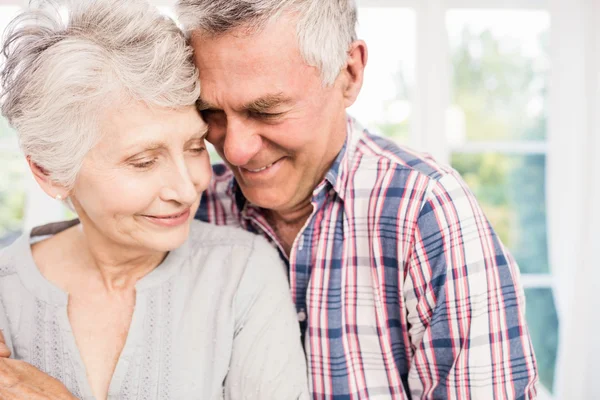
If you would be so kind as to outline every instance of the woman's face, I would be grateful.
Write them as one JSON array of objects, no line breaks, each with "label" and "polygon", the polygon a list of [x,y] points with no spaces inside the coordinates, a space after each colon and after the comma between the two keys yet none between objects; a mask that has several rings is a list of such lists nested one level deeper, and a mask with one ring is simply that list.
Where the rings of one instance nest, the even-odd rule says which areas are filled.
[{"label": "woman's face", "polygon": [[188,236],[190,223],[198,207],[201,194],[208,186],[211,176],[211,167],[204,140],[207,127],[193,105],[177,110],[148,107],[142,104],[134,104],[112,112],[102,127],[102,136],[99,142],[86,156],[70,197],[84,227],[87,236],[91,239],[120,247],[134,248],[144,251],[170,251],[180,246]]}]

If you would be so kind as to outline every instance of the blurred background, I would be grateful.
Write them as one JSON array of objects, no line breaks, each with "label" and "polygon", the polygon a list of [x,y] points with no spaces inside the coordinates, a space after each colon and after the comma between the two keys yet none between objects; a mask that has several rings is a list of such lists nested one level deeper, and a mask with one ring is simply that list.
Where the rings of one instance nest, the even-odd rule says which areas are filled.
[{"label": "blurred background", "polygon": [[[368,43],[369,60],[363,89],[358,102],[348,111],[372,130],[395,141],[429,153],[458,170],[476,194],[498,234],[520,264],[527,302],[527,317],[538,362],[542,388],[541,399],[600,399],[600,391],[592,378],[600,378],[595,362],[600,356],[600,346],[596,341],[600,311],[600,265],[594,250],[600,239],[595,227],[600,226],[600,162],[594,157],[600,150],[600,0],[359,0],[359,36]],[[0,248],[10,244],[25,228],[70,217],[70,212],[41,192],[32,181],[10,125],[0,116]],[[2,30],[25,2],[21,0],[0,0],[0,26]],[[168,16],[174,17],[170,0],[155,0],[156,5]]]}]

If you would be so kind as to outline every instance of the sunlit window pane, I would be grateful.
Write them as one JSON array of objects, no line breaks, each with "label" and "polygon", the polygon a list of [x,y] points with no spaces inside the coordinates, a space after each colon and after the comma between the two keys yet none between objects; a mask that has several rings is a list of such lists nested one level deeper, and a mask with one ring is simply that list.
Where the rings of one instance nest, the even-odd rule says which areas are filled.
[{"label": "sunlit window pane", "polygon": [[177,19],[175,11],[173,7],[167,6],[159,6],[157,7],[159,11],[159,12],[166,16],[167,16],[176,21],[177,21]]},{"label": "sunlit window pane", "polygon": [[19,6],[9,5],[0,5],[0,26],[3,32],[4,29],[8,24],[16,15],[19,12],[20,8]]},{"label": "sunlit window pane", "polygon": [[526,315],[538,365],[538,369],[540,376],[540,380],[546,389],[552,391],[554,380],[558,343],[558,320],[557,313],[551,288],[537,288],[535,289],[526,289],[525,292],[527,304],[526,311]]},{"label": "sunlit window pane", "polygon": [[[0,115],[0,248],[4,247],[10,243],[20,234],[23,223],[25,196],[24,179],[26,171],[26,166],[22,155],[19,150],[15,133],[9,126],[6,120]],[[5,29],[9,22],[16,16],[20,9],[18,6],[0,5],[0,41],[3,42]],[[4,61],[0,56],[0,64]]]},{"label": "sunlit window pane", "polygon": [[467,141],[531,140],[542,140],[546,137],[547,91],[549,63],[548,48],[548,37],[550,22],[549,13],[544,11],[493,10],[452,10],[447,13],[447,21],[452,69],[452,102],[447,117],[449,140],[452,145],[460,145]]},{"label": "sunlit window pane", "polygon": [[402,8],[372,7],[360,7],[358,12],[359,26],[358,32],[359,38],[366,41],[369,52],[363,87],[356,103],[349,109],[349,113],[357,118],[371,130],[401,142],[407,142],[409,138],[410,123],[412,112],[411,93],[414,87],[415,79],[414,69],[416,36],[415,28],[416,20],[414,11]]},{"label": "sunlit window pane", "polygon": [[7,151],[0,149],[0,248],[4,247],[14,240],[21,232],[23,222],[25,198],[25,189],[24,185],[25,181],[26,166],[22,154],[11,150]]},{"label": "sunlit window pane", "polygon": [[452,157],[452,164],[463,177],[478,199],[491,223],[503,242],[510,250],[518,262],[523,273],[549,273],[547,249],[545,190],[545,155],[506,155],[493,153],[473,154],[455,153]]}]

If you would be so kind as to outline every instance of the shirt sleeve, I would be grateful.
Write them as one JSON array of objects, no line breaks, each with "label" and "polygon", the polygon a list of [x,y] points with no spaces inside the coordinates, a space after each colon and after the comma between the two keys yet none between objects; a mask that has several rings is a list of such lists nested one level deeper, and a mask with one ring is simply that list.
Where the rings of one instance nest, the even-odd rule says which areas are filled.
[{"label": "shirt sleeve", "polygon": [[535,399],[538,374],[525,316],[525,301],[518,267],[493,230],[473,196],[457,173],[451,172],[432,183],[419,214],[414,236],[414,245],[405,271],[403,293],[406,303],[410,338],[413,354],[409,369],[408,384],[413,399]]},{"label": "shirt sleeve", "polygon": [[300,332],[296,314],[291,298],[285,267],[274,249],[263,238],[255,237],[255,247],[249,259],[234,301],[236,323],[230,368],[225,384],[225,400],[258,399],[262,400],[301,399],[309,399],[308,390],[306,361],[300,338]]}]

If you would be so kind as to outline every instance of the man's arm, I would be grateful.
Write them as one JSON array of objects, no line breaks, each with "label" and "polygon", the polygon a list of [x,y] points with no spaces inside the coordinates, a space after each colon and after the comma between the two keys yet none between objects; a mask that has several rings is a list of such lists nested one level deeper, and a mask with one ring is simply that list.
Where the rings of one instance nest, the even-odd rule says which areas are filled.
[{"label": "man's arm", "polygon": [[410,367],[408,381],[413,398],[428,399],[475,399],[479,400],[504,399],[532,399],[536,397],[537,368],[525,318],[525,303],[518,267],[496,236],[478,204],[458,174],[451,173],[432,183],[420,213],[415,233],[413,251],[404,276],[404,297],[407,303],[411,343],[414,352]]},{"label": "man's arm", "polygon": [[8,358],[11,354],[8,327],[4,311],[0,305],[0,399],[5,400],[78,400],[71,395],[62,383],[25,362]]},{"label": "man's arm", "polygon": [[5,400],[77,400],[74,396],[69,393],[62,383],[37,369],[29,364],[22,361],[5,358],[0,358],[0,399]]},{"label": "man's arm", "polygon": [[0,358],[9,358],[11,354],[11,351],[7,344],[7,343],[4,337],[2,329],[0,327]]},{"label": "man's arm", "polygon": [[0,299],[0,358],[9,358],[12,352],[12,343],[9,328],[7,316],[3,306],[1,298]]}]

